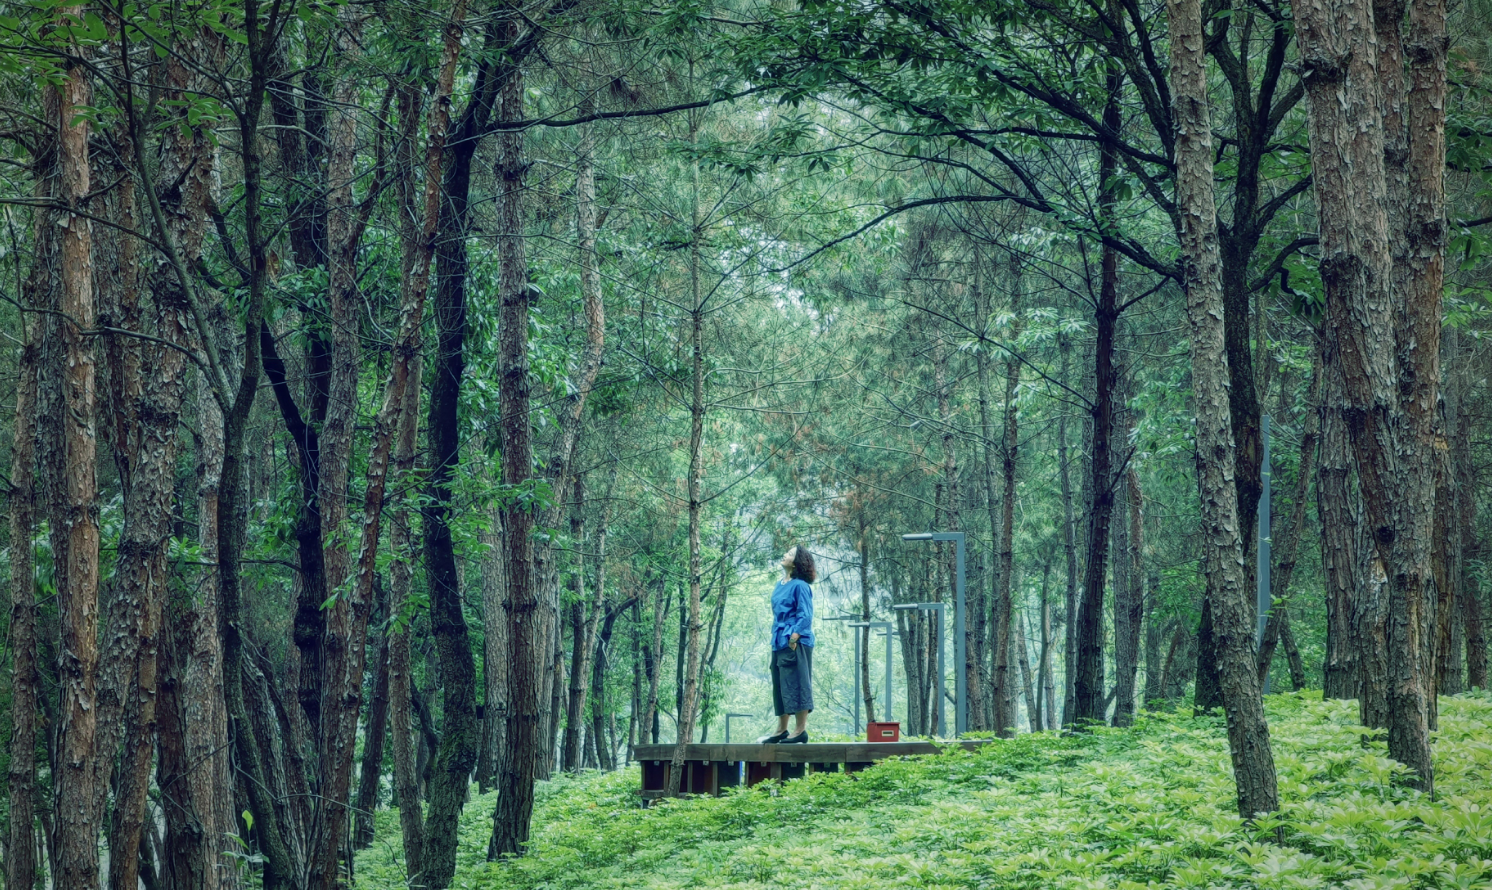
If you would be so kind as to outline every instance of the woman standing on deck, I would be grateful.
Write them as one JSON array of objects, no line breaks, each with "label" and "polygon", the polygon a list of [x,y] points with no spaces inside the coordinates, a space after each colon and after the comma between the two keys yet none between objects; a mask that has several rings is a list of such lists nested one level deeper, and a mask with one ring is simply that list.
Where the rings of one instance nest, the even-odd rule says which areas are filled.
[{"label": "woman standing on deck", "polygon": [[[811,552],[801,546],[796,546],[787,551],[781,562],[785,578],[777,584],[771,596],[773,619],[770,668],[775,712],[778,716],[778,732],[762,741],[769,743],[805,743],[809,740],[806,728],[808,716],[813,709],[812,684],[812,655],[814,640],[812,629],[813,608],[811,583],[817,578]],[[788,735],[789,715],[796,715],[795,732]]]}]

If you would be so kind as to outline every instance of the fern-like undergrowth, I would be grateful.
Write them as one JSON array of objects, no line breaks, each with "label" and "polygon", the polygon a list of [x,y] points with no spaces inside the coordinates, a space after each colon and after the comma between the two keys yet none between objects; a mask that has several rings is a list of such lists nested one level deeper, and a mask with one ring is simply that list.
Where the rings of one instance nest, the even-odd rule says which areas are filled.
[{"label": "fern-like undergrowth", "polygon": [[[1038,734],[990,743],[982,751],[888,761],[855,775],[819,774],[778,786],[762,785],[717,799],[687,799],[638,808],[636,768],[543,784],[528,856],[512,862],[485,862],[493,798],[475,796],[466,807],[455,887],[489,890],[558,888],[1003,888],[1027,890],[1162,888],[1387,890],[1391,888],[1492,888],[1492,696],[1479,692],[1442,700],[1435,748],[1437,800],[1402,786],[1402,768],[1386,756],[1385,744],[1356,724],[1355,702],[1321,702],[1317,693],[1272,695],[1267,701],[1283,809],[1248,826],[1237,816],[1223,723],[1179,713],[1146,715],[1132,729],[1102,729],[1079,735]],[[391,890],[404,884],[396,813],[379,813],[377,841],[357,858],[357,885]]]}]

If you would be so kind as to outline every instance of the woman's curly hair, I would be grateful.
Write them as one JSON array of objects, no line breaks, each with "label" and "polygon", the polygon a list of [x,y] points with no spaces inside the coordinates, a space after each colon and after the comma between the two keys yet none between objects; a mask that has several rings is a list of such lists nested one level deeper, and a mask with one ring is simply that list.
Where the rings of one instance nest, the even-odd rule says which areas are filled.
[{"label": "woman's curly hair", "polygon": [[791,574],[792,578],[799,579],[811,584],[816,580],[816,571],[814,559],[810,551],[802,545],[797,545],[793,550],[793,560]]}]

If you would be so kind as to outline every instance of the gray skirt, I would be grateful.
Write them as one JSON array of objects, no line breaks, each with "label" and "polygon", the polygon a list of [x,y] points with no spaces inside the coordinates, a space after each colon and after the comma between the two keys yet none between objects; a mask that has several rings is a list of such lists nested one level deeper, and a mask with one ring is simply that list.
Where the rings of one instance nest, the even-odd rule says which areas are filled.
[{"label": "gray skirt", "polygon": [[770,670],[775,714],[781,716],[814,709],[812,690],[812,647],[800,642],[796,649],[789,647],[774,651],[771,656]]}]

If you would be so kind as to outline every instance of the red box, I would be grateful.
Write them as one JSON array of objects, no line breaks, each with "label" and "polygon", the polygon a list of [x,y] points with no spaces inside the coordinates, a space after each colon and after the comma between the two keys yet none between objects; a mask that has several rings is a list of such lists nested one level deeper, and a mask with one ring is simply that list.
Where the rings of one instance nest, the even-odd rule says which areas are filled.
[{"label": "red box", "polygon": [[900,722],[869,722],[867,730],[867,740],[872,743],[887,742],[899,742]]}]

